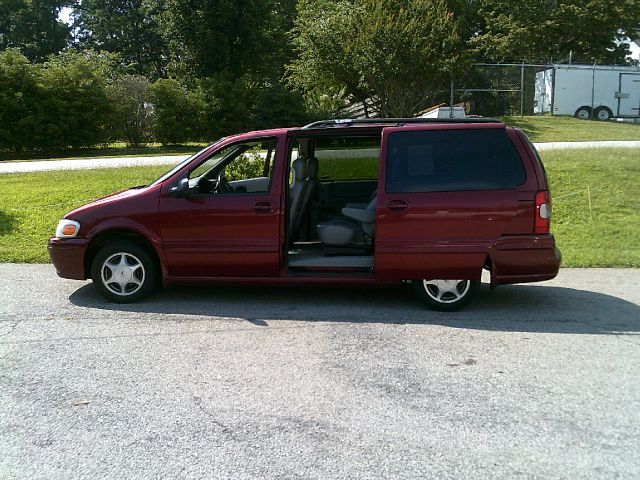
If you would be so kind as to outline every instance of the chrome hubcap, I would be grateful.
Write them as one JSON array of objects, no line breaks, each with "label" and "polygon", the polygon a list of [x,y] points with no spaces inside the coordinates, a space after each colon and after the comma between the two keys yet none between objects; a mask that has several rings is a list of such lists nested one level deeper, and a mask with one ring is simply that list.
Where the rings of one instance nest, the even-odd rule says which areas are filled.
[{"label": "chrome hubcap", "polygon": [[142,262],[135,256],[129,253],[123,252],[118,252],[107,258],[103,264],[101,270],[101,278],[104,285],[110,292],[120,296],[127,296],[135,293],[141,288],[145,278],[145,271]]},{"label": "chrome hubcap", "polygon": [[599,111],[597,115],[599,120],[607,120],[609,119],[609,115],[607,111],[602,110],[600,111]]},{"label": "chrome hubcap", "polygon": [[583,119],[588,119],[589,117],[589,112],[585,110],[580,110],[578,113],[578,118]]},{"label": "chrome hubcap", "polygon": [[423,287],[428,296],[439,303],[453,303],[459,300],[465,296],[469,290],[471,284],[469,280],[423,280]]}]

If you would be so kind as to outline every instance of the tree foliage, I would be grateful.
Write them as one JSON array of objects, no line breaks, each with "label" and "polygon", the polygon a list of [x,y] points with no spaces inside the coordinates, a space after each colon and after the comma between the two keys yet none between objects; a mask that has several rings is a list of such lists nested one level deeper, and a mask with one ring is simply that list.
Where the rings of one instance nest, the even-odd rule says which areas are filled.
[{"label": "tree foliage", "polygon": [[628,45],[623,40],[628,35],[633,36],[633,31],[638,25],[638,15],[640,8],[639,0],[530,0],[519,2],[507,0],[479,0],[477,9],[479,22],[478,35],[470,42],[477,55],[493,61],[521,61],[537,63],[548,62],[567,62],[570,56],[577,63],[623,64],[628,53]]},{"label": "tree foliage", "polygon": [[452,75],[466,64],[465,39],[461,34],[461,27],[455,14],[444,0],[341,0],[336,2],[329,0],[300,0],[293,40],[299,56],[290,64],[289,77],[292,84],[305,92],[325,91],[334,94],[344,91],[354,99],[360,101],[374,96],[379,102],[380,113],[385,116],[410,116],[425,106],[429,106],[448,85]]},{"label": "tree foliage", "polygon": [[236,0],[231,2],[223,0],[166,0],[166,8],[160,17],[165,37],[169,40],[171,56],[171,68],[174,73],[184,76],[208,77],[223,72],[228,72],[235,77],[250,73],[257,77],[278,75],[284,62],[283,53],[287,48],[288,44],[286,36],[294,10],[293,1],[263,0]]},{"label": "tree foliage", "polygon": [[77,40],[82,48],[90,48],[117,53],[128,70],[154,79],[165,75],[168,58],[168,43],[162,35],[157,20],[163,9],[163,2],[148,0],[83,0],[77,7],[75,16],[74,27],[78,29]]},{"label": "tree foliage", "polygon": [[106,90],[111,68],[111,58],[91,51],[80,52],[68,51],[52,57],[43,64],[34,65],[29,63],[28,59],[15,50],[10,49],[0,54],[0,149],[17,151],[32,150],[53,150],[71,147],[85,147],[94,145],[107,139],[108,126],[110,122],[111,106]]},{"label": "tree foliage", "polygon": [[59,12],[66,3],[64,0],[0,0],[0,51],[10,48],[18,48],[30,60],[36,62],[43,61],[48,55],[61,51],[67,44],[70,34],[70,28],[58,19]]},{"label": "tree foliage", "polygon": [[199,139],[202,135],[202,113],[204,109],[204,103],[197,91],[190,91],[176,79],[159,79],[151,87],[151,97],[154,110],[154,136],[156,141],[166,144],[178,144]]},{"label": "tree foliage", "polygon": [[118,77],[108,85],[107,92],[113,113],[112,130],[112,135],[116,138],[125,140],[129,146],[138,146],[152,139],[152,123],[153,123],[149,80],[139,75],[124,75]]}]

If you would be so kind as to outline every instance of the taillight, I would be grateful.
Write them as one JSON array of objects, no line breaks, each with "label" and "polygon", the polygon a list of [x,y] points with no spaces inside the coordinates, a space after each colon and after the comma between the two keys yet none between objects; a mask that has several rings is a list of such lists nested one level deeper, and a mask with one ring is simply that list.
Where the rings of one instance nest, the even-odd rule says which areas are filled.
[{"label": "taillight", "polygon": [[538,191],[535,196],[535,223],[534,234],[548,234],[550,230],[551,206],[551,199],[548,191]]}]

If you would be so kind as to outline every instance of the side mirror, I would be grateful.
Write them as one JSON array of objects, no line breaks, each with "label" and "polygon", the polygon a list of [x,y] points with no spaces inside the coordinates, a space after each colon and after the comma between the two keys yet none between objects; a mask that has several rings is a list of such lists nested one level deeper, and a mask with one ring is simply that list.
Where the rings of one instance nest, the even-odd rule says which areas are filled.
[{"label": "side mirror", "polygon": [[173,196],[182,196],[187,194],[190,192],[189,179],[187,178],[182,178],[177,184],[169,189],[169,194]]}]

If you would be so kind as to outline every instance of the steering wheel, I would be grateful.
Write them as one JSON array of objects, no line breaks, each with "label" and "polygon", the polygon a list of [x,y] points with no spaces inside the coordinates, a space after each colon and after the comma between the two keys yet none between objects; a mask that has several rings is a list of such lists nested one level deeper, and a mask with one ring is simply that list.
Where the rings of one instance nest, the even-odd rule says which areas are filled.
[{"label": "steering wheel", "polygon": [[218,176],[217,179],[217,184],[215,190],[216,193],[230,193],[234,191],[233,187],[230,185],[223,173],[222,171]]}]

